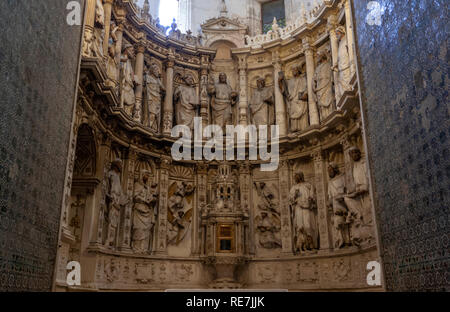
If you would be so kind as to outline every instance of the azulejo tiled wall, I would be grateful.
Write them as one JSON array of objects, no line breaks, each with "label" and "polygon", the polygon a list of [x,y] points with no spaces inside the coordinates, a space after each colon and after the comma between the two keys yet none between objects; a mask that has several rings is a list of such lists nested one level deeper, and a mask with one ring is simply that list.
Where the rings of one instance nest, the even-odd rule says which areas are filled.
[{"label": "azulejo tiled wall", "polygon": [[[80,50],[81,26],[70,27],[66,22],[68,1],[55,0],[37,1],[21,1],[0,1],[0,30],[0,40],[2,44],[0,51],[0,106],[1,110],[0,117],[0,290],[17,291],[45,291],[51,289],[58,237],[60,214],[76,83],[78,56]],[[80,5],[84,6],[84,1],[79,0]]]},{"label": "azulejo tiled wall", "polygon": [[449,275],[449,213],[450,167],[449,156],[450,128],[448,91],[449,87],[449,65],[447,24],[448,0],[425,1],[413,0],[407,1],[399,0],[393,1],[377,0],[382,13],[380,26],[367,21],[368,13],[376,18],[377,9],[368,9],[368,0],[353,1],[357,41],[368,141],[376,203],[376,209],[387,290],[402,291],[450,290]]}]

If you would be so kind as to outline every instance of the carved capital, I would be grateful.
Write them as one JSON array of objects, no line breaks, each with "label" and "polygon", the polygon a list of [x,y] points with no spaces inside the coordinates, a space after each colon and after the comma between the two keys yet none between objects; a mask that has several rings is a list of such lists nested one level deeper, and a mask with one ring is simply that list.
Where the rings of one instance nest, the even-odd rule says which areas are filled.
[{"label": "carved capital", "polygon": [[321,149],[317,149],[319,150],[316,150],[311,153],[311,157],[313,158],[314,162],[323,162],[324,159],[323,152]]},{"label": "carved capital", "polygon": [[343,147],[344,151],[350,148],[352,145],[350,138],[347,135],[343,137],[340,141],[340,145]]},{"label": "carved capital", "polygon": [[207,174],[208,168],[208,164],[204,162],[198,162],[196,165],[196,173],[199,174]]},{"label": "carved capital", "polygon": [[136,53],[143,53],[145,52],[146,46],[144,41],[138,41],[140,42],[136,43],[135,47]]}]

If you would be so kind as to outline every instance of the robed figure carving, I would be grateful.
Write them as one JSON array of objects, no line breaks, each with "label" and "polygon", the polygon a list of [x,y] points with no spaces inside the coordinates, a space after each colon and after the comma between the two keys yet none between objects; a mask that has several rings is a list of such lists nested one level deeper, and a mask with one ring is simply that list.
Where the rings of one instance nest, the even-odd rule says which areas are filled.
[{"label": "robed figure carving", "polygon": [[294,252],[297,253],[302,251],[318,249],[319,245],[319,234],[317,224],[317,208],[315,196],[315,188],[311,183],[305,182],[304,175],[301,171],[295,175],[295,180],[296,184],[291,188],[289,197],[294,235]]},{"label": "robed figure carving", "polygon": [[213,124],[220,126],[223,129],[225,129],[226,125],[232,125],[232,108],[236,103],[236,101],[238,94],[232,90],[231,86],[227,82],[227,75],[224,73],[220,73],[219,78],[219,82],[212,85],[208,87],[208,94],[212,97],[211,102]]},{"label": "robed figure carving", "polygon": [[361,152],[359,148],[355,147],[350,147],[349,152],[350,156],[353,161],[353,168],[352,172],[353,180],[353,184],[351,188],[348,188],[348,191],[344,199],[349,211],[350,231],[352,243],[354,245],[358,245],[373,238],[372,215],[372,208],[369,191],[369,184],[366,165],[364,160],[361,156]]},{"label": "robed figure carving", "polygon": [[270,87],[266,87],[265,78],[261,78],[257,80],[257,88],[254,92],[252,97],[250,101],[249,107],[253,125],[257,126],[264,125],[266,126],[273,125],[275,120],[274,109],[274,90]]},{"label": "robed figure carving", "polygon": [[314,74],[313,83],[313,88],[315,99],[320,111],[320,116],[321,120],[326,119],[332,112],[334,108],[333,105],[334,100],[333,91],[333,79],[332,68],[330,60],[327,52],[322,52],[319,56],[318,64]]},{"label": "robed figure carving", "polygon": [[121,106],[124,107],[125,111],[129,116],[133,116],[136,102],[135,91],[135,87],[138,83],[138,79],[135,75],[134,69],[132,63],[132,59],[134,55],[134,50],[132,45],[127,43],[124,47],[121,58],[122,66],[121,92]]},{"label": "robed figure carving", "polygon": [[293,132],[304,130],[309,126],[308,105],[308,93],[306,71],[305,63],[303,66],[297,66],[292,69],[293,79],[286,80],[283,73],[280,75],[279,82],[280,89],[286,100],[287,104],[290,126],[290,130]]},{"label": "robed figure carving", "polygon": [[149,251],[150,238],[152,235],[153,229],[156,221],[157,211],[158,193],[157,188],[158,184],[154,183],[149,187],[148,182],[150,176],[148,171],[143,171],[141,181],[137,181],[134,186],[134,195],[133,199],[134,203],[133,212],[132,239],[132,247],[135,253],[144,253]]},{"label": "robed figure carving", "polygon": [[345,175],[340,172],[338,165],[334,163],[330,163],[327,169],[329,177],[328,188],[328,207],[332,210],[333,214],[332,221],[334,233],[334,248],[340,248],[350,245],[350,239],[348,219],[347,220],[348,210],[344,200],[346,193],[346,184]]},{"label": "robed figure carving", "polygon": [[176,89],[174,93],[175,112],[176,124],[179,125],[183,125],[187,126],[192,130],[194,126],[194,119],[196,112],[200,105],[199,102],[199,97],[196,90],[195,85],[194,78],[190,75],[182,77],[186,85],[179,85]]},{"label": "robed figure carving", "polygon": [[161,111],[162,99],[165,97],[166,91],[161,79],[161,74],[158,65],[152,64],[148,69],[145,76],[146,98],[146,104],[148,109],[149,115],[149,126],[154,132],[158,132],[160,127],[161,119]]},{"label": "robed figure carving", "polygon": [[106,201],[108,210],[106,216],[108,227],[106,241],[105,245],[111,248],[116,247],[116,243],[120,218],[120,213],[123,207],[129,203],[129,201],[126,195],[123,191],[121,183],[122,162],[119,158],[111,163],[111,168],[107,175],[106,180]]},{"label": "robed figure carving", "polygon": [[349,49],[346,36],[345,27],[341,26],[336,29],[336,35],[339,42],[338,49],[338,58],[337,65],[332,69],[338,73],[338,80],[339,81],[335,82],[336,86],[336,94],[337,100],[341,98],[345,91],[351,90],[350,82],[352,77],[351,68],[351,62],[349,56]]}]

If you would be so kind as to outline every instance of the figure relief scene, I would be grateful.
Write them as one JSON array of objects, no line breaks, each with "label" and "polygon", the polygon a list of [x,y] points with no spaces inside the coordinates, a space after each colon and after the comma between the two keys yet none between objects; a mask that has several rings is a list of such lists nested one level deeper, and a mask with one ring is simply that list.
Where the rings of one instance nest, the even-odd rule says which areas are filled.
[{"label": "figure relief scene", "polygon": [[[139,0],[87,0],[73,138],[65,197],[56,285],[60,291],[71,290],[65,279],[65,260],[74,259],[90,269],[81,279],[85,289],[124,291],[128,290],[203,289],[261,289],[269,287],[293,290],[363,290],[371,288],[361,276],[366,276],[366,262],[379,259],[368,161],[360,105],[353,31],[347,1],[308,1],[306,6],[297,1],[274,1],[271,7],[263,1],[247,1],[249,8],[235,1],[213,1],[214,5],[205,4],[205,19],[182,13],[201,1],[176,1],[176,10],[157,10],[171,2]],[[345,283],[339,280],[346,270]]]}]

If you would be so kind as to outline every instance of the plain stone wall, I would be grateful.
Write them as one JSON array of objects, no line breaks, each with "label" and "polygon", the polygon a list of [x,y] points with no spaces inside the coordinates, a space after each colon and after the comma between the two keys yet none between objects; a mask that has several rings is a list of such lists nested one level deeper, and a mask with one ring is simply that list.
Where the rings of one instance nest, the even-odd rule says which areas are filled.
[{"label": "plain stone wall", "polygon": [[450,166],[449,157],[450,140],[449,69],[448,38],[448,0],[411,0],[377,1],[387,9],[381,20],[381,26],[369,26],[366,22],[368,0],[353,0],[359,62],[369,150],[374,187],[376,212],[387,290],[395,291],[450,290],[449,275],[449,236],[450,232],[449,215]]},{"label": "plain stone wall", "polygon": [[[0,5],[0,95],[1,110],[0,117],[0,290],[17,291],[47,291],[51,289],[57,246],[61,205],[74,103],[81,37],[81,26],[70,27],[66,22],[68,0],[1,0]],[[84,8],[84,0],[78,1]]]}]

